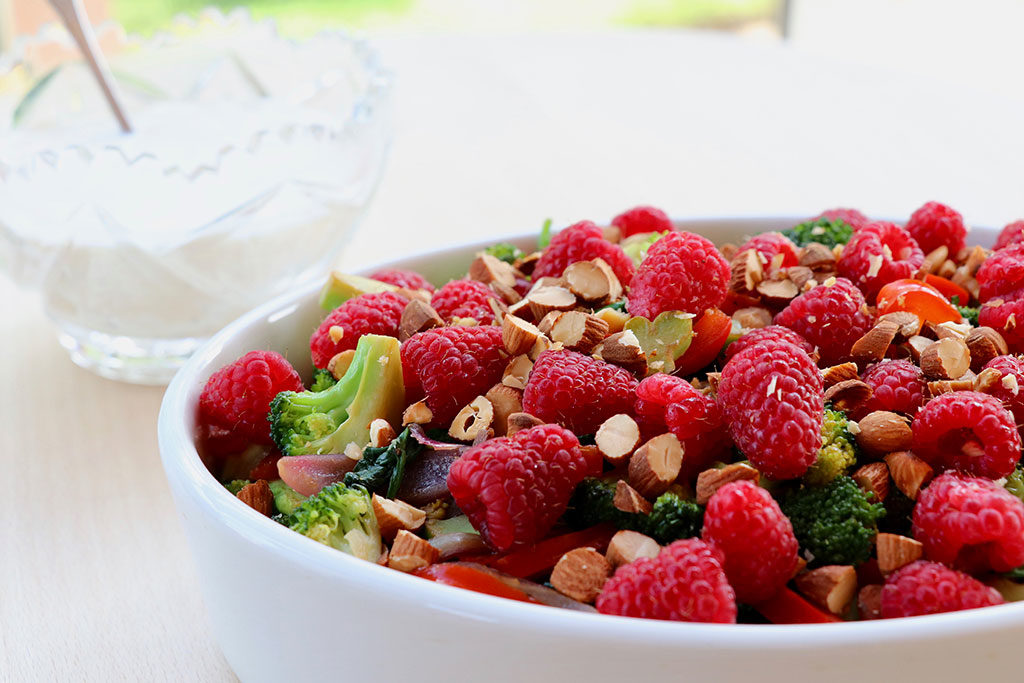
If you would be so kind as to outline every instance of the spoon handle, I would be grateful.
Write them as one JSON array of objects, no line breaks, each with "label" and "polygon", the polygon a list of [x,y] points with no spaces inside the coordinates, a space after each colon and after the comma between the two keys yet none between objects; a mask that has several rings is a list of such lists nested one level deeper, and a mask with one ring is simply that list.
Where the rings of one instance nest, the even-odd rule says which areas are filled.
[{"label": "spoon handle", "polygon": [[89,66],[123,132],[128,133],[132,132],[132,128],[127,118],[119,95],[108,66],[100,49],[88,18],[79,0],[49,0],[86,59]]}]

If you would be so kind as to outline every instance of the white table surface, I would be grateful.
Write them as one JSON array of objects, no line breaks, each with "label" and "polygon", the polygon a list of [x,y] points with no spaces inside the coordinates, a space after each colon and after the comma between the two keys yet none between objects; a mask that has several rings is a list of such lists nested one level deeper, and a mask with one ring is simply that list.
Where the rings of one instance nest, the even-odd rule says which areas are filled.
[{"label": "white table surface", "polygon": [[[588,35],[503,36],[381,35],[377,41],[398,76],[394,153],[374,204],[343,262],[350,267],[447,243],[539,227],[546,216],[561,224],[584,218],[604,219],[635,203],[656,203],[677,216],[723,214],[810,214],[833,204],[852,205],[873,214],[903,216],[933,197],[953,205],[977,224],[1001,224],[1024,215],[1024,96],[960,89],[841,62],[838,58],[716,36],[671,32],[626,32]],[[230,680],[234,677],[212,639],[191,562],[158,460],[154,427],[162,389],[123,385],[98,378],[72,365],[58,345],[36,297],[0,278],[0,451],[4,485],[0,513],[0,680]]]}]

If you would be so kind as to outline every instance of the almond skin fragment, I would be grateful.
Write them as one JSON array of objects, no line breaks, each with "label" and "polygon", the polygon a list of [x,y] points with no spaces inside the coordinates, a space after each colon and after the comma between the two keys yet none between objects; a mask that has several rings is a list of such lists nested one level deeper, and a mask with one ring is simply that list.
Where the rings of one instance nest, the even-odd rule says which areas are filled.
[{"label": "almond skin fragment", "polygon": [[881,600],[882,586],[877,584],[870,584],[861,588],[858,594],[858,615],[861,620],[872,620],[881,618]]},{"label": "almond skin fragment", "polygon": [[888,533],[879,533],[876,537],[877,558],[879,570],[885,575],[894,571],[921,558],[923,554],[923,544],[909,537]]},{"label": "almond skin fragment", "polygon": [[647,498],[654,498],[665,492],[678,476],[681,468],[683,453],[682,446],[674,434],[666,433],[653,438],[637,449],[630,458],[628,470],[629,482],[640,494]]},{"label": "almond skin fragment", "polygon": [[556,311],[548,314],[542,319],[538,326],[541,332],[547,335],[552,341],[561,343],[566,348],[583,353],[588,353],[609,334],[609,324],[597,316],[580,311]]},{"label": "almond skin fragment", "polygon": [[508,416],[507,421],[506,435],[511,436],[517,432],[526,429],[545,424],[544,421],[526,412],[517,412]]},{"label": "almond skin fragment", "polygon": [[873,495],[873,501],[884,502],[888,495],[890,488],[888,465],[884,462],[876,462],[866,464],[858,468],[852,475],[853,480],[866,492]]},{"label": "almond skin fragment", "polygon": [[584,261],[571,264],[565,269],[563,276],[570,291],[582,301],[594,306],[601,306],[616,300],[622,296],[623,289],[621,284],[611,267],[602,259],[598,258],[590,261]]},{"label": "almond skin fragment", "polygon": [[920,359],[920,368],[928,379],[947,380],[958,379],[970,369],[971,357],[970,352],[966,344],[962,339],[950,338],[936,340],[930,344],[922,351]]},{"label": "almond skin fragment", "polygon": [[853,362],[847,362],[841,364],[829,367],[822,371],[823,387],[828,388],[840,382],[860,379],[857,364]]},{"label": "almond skin fragment", "polygon": [[502,340],[506,350],[511,356],[517,356],[526,353],[532,349],[537,340],[542,334],[538,327],[527,321],[508,312],[502,319]]},{"label": "almond skin fragment", "polygon": [[899,490],[911,500],[916,500],[920,489],[933,478],[934,474],[933,468],[927,463],[911,453],[906,451],[901,451],[888,454],[884,460],[888,467],[893,480]]},{"label": "almond skin fragment", "polygon": [[983,326],[974,329],[968,334],[965,341],[971,357],[970,369],[976,373],[980,373],[985,365],[994,358],[1008,354],[1008,348],[1005,340],[999,332],[990,327]]},{"label": "almond skin fragment", "polygon": [[856,436],[857,443],[868,453],[879,456],[896,451],[906,450],[910,448],[913,442],[913,433],[907,418],[899,414],[887,411],[873,411],[858,421],[859,430]]},{"label": "almond skin fragment", "polygon": [[564,554],[559,560],[552,571],[550,580],[553,587],[564,595],[580,602],[591,603],[596,599],[611,573],[611,565],[605,557],[591,547],[573,549]]},{"label": "almond skin fragment", "polygon": [[857,575],[854,567],[843,565],[829,565],[805,572],[795,577],[794,581],[798,590],[811,601],[835,615],[843,614],[852,602],[857,592]]},{"label": "almond skin fragment", "polygon": [[393,539],[400,530],[412,531],[422,527],[426,519],[426,512],[402,501],[388,499],[373,493],[372,500],[372,505],[382,537],[388,540]]},{"label": "almond skin fragment", "polygon": [[620,480],[616,484],[616,488],[613,500],[613,506],[617,509],[624,512],[636,514],[649,514],[652,509],[651,503],[640,495],[637,491],[624,481]]},{"label": "almond skin fragment", "polygon": [[485,396],[478,396],[468,405],[462,408],[453,420],[447,433],[453,438],[466,441],[473,441],[480,435],[489,429],[495,417],[494,407]]},{"label": "almond skin fragment", "polygon": [[508,417],[514,413],[522,412],[522,390],[513,388],[503,384],[496,384],[485,394],[485,398],[492,404],[494,414],[491,426],[496,436],[505,436],[507,432]]},{"label": "almond skin fragment", "polygon": [[758,470],[744,463],[734,463],[721,468],[705,470],[698,475],[696,483],[696,502],[701,505],[705,505],[719,488],[730,482],[742,480],[751,481],[758,484],[760,476]]},{"label": "almond skin fragment", "polygon": [[387,566],[405,572],[410,572],[437,562],[441,552],[425,540],[406,530],[402,529],[398,531],[388,557]]},{"label": "almond skin fragment", "polygon": [[425,400],[421,400],[407,407],[403,414],[403,426],[411,424],[429,424],[433,419],[433,415]]},{"label": "almond skin fragment", "polygon": [[642,557],[653,558],[657,557],[661,550],[661,546],[653,539],[638,532],[627,530],[620,530],[611,538],[606,554],[606,558],[613,568],[630,563]]},{"label": "almond skin fragment", "polygon": [[251,508],[264,515],[269,516],[273,513],[274,507],[274,498],[272,493],[266,480],[261,479],[246,485],[237,493],[237,498]]},{"label": "almond skin fragment", "polygon": [[863,366],[873,362],[880,361],[885,355],[900,329],[896,321],[890,319],[880,318],[872,328],[853,344],[851,355],[858,364]]},{"label": "almond skin fragment", "polygon": [[595,435],[595,442],[602,455],[613,465],[617,465],[626,461],[640,443],[641,437],[639,427],[633,418],[625,414],[618,414],[607,419],[598,429]]},{"label": "almond skin fragment", "polygon": [[404,341],[419,332],[444,325],[444,321],[436,311],[428,304],[416,299],[412,299],[403,310],[399,327],[399,340]]}]

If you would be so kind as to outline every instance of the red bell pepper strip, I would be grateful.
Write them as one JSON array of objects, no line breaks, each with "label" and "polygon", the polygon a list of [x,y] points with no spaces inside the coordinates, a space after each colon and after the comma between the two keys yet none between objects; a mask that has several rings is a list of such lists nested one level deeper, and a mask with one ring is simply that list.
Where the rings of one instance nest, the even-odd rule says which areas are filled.
[{"label": "red bell pepper strip", "polygon": [[546,539],[531,546],[500,555],[466,558],[465,559],[485,565],[519,578],[528,578],[551,569],[566,552],[581,547],[590,547],[604,552],[617,529],[611,524],[601,524],[586,529]]},{"label": "red bell pepper strip", "polygon": [[880,290],[877,297],[877,308],[879,315],[899,311],[906,311],[917,314],[922,320],[938,324],[944,322],[959,322],[963,319],[959,312],[938,289],[922,281],[911,279],[900,279],[889,283]]},{"label": "red bell pepper strip", "polygon": [[971,297],[967,290],[948,279],[937,275],[929,274],[925,274],[924,283],[933,287],[951,301],[955,295],[958,299],[959,305],[964,306],[969,305]]},{"label": "red bell pepper strip", "polygon": [[842,621],[837,617],[819,609],[787,587],[783,587],[775,596],[753,606],[758,612],[772,623],[779,624],[831,623]]},{"label": "red bell pepper strip", "polygon": [[707,310],[695,323],[693,329],[693,338],[690,345],[681,357],[675,362],[676,372],[684,375],[692,374],[707,366],[716,358],[726,342],[732,329],[732,321],[730,317],[715,307]]},{"label": "red bell pepper strip", "polygon": [[440,583],[494,596],[526,602],[539,603],[522,591],[508,585],[493,575],[466,565],[458,563],[442,563],[432,565],[415,570],[413,574],[419,577]]}]

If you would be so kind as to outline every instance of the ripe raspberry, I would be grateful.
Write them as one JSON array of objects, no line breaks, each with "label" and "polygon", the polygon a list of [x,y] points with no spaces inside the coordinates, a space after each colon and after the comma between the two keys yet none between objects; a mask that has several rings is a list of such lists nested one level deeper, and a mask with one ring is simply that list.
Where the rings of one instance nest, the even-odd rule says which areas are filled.
[{"label": "ripe raspberry", "polygon": [[835,208],[824,211],[820,214],[811,220],[817,220],[823,218],[835,220],[841,220],[845,222],[856,230],[870,223],[870,219],[860,211],[856,209],[846,208]]},{"label": "ripe raspberry", "polygon": [[1016,244],[1007,247],[991,255],[982,265],[976,275],[980,288],[980,301],[984,303],[998,297],[1003,299],[1014,298],[1007,295],[1024,287],[1024,244]]},{"label": "ripe raspberry", "polygon": [[761,258],[761,263],[767,268],[777,254],[783,254],[783,259],[779,267],[789,267],[798,265],[799,261],[796,247],[790,239],[778,232],[765,232],[757,235],[749,239],[738,248],[737,255],[741,254],[751,248],[757,250]]},{"label": "ripe raspberry", "polygon": [[608,263],[623,286],[628,286],[634,274],[634,267],[632,261],[619,246],[608,241],[604,238],[602,230],[590,221],[581,221],[562,230],[556,234],[537,262],[533,272],[534,280],[543,277],[561,277],[566,267],[576,262],[601,258]]},{"label": "ripe raspberry", "polygon": [[957,611],[1001,604],[1005,602],[997,590],[984,584],[968,575],[936,563],[919,560],[901,568],[887,578],[881,594],[881,618],[906,617]]},{"label": "ripe raspberry", "polygon": [[852,345],[872,327],[873,319],[867,310],[864,298],[860,290],[845,278],[837,278],[834,283],[817,286],[796,298],[775,317],[775,324],[791,328],[817,349],[823,364],[832,365],[846,360],[849,356]]},{"label": "ripe raspberry", "polygon": [[856,231],[850,241],[843,250],[837,265],[838,273],[858,285],[866,297],[870,299],[886,284],[895,280],[910,277],[923,263],[924,253],[907,231],[892,223],[874,222]]},{"label": "ripe raspberry", "polygon": [[1024,353],[1024,288],[990,299],[981,305],[979,313],[979,325],[990,327],[1000,332],[1007,344],[1009,350],[1014,353]]},{"label": "ripe raspberry", "polygon": [[492,289],[480,282],[466,279],[450,281],[435,292],[431,299],[431,305],[441,317],[450,322],[457,318],[471,318],[481,325],[491,325],[496,317],[490,301],[500,302],[499,297]]},{"label": "ripe raspberry", "polygon": [[751,330],[726,347],[725,356],[727,360],[741,351],[755,344],[765,340],[779,340],[786,341],[800,347],[810,355],[815,350],[807,341],[796,332],[781,325],[769,325],[767,327]]},{"label": "ripe raspberry", "polygon": [[607,581],[596,603],[598,611],[605,614],[643,618],[692,622],[735,623],[737,611],[734,592],[727,581],[722,565],[721,553],[700,539],[678,540],[664,548],[656,558],[641,558],[618,569],[613,577]]},{"label": "ripe raspberry", "polygon": [[674,225],[665,212],[660,209],[649,206],[638,206],[620,214],[611,220],[611,225],[621,228],[623,238],[637,234],[670,231],[674,229]]},{"label": "ripe raspberry", "polygon": [[921,458],[937,469],[946,470],[955,469],[974,475],[995,479],[1007,476],[1012,472],[1021,455],[1021,438],[1012,415],[996,397],[973,391],[958,391],[940,395],[928,402],[918,413],[912,424],[914,437],[913,450]]},{"label": "ripe raspberry", "polygon": [[414,335],[402,344],[401,353],[407,397],[425,393],[427,404],[433,414],[434,423],[447,425],[459,410],[500,381],[507,361],[500,328],[493,326],[466,327],[455,326],[428,330]]},{"label": "ripe raspberry", "polygon": [[1007,572],[1024,564],[1024,503],[1000,485],[988,479],[972,477],[957,472],[942,474],[921,492],[913,512],[913,536],[923,544],[925,556],[929,559],[949,565],[962,567],[972,572],[990,569],[997,572]]},{"label": "ripe raspberry", "polygon": [[755,603],[769,598],[787,583],[794,573],[798,560],[798,544],[790,522],[768,492],[750,481],[735,481],[727,484],[718,489],[708,502],[701,537],[719,549],[724,555],[724,566],[729,583],[733,586],[738,602]]},{"label": "ripe raspberry", "polygon": [[986,391],[1001,401],[1013,414],[1019,430],[1024,428],[1024,360],[1016,356],[1000,356],[986,363],[984,369],[991,368],[1002,372],[1002,379],[992,388]]},{"label": "ripe raspberry", "polygon": [[688,232],[671,232],[659,239],[648,251],[635,276],[629,292],[627,307],[630,314],[652,319],[664,311],[677,310],[700,315],[706,310],[722,303],[725,297],[730,276],[729,265],[714,245],[704,237]]},{"label": "ripe raspberry", "polygon": [[420,274],[412,270],[392,269],[384,269],[376,272],[369,278],[382,282],[409,289],[424,289],[432,293],[435,291],[435,287]]},{"label": "ripe raspberry", "polygon": [[513,436],[490,439],[467,450],[452,464],[446,481],[456,503],[490,546],[500,551],[535,542],[544,536],[564,512],[574,489],[586,475],[588,467],[576,436],[571,432],[556,425],[547,424],[516,432]]},{"label": "ripe raspberry", "polygon": [[[338,353],[356,348],[359,338],[366,334],[375,334],[397,337],[402,313],[408,302],[405,298],[391,292],[365,294],[349,299],[329,314],[310,338],[310,347],[314,366],[318,368],[326,368],[332,357]],[[342,336],[335,342],[331,337],[331,328],[337,326],[343,330]]]},{"label": "ripe raspberry", "polygon": [[302,379],[286,359],[276,352],[266,351],[251,351],[232,363],[220,368],[208,379],[199,399],[199,414],[200,422],[208,425],[211,433],[221,438],[233,437],[229,441],[237,439],[246,443],[272,444],[267,417],[271,400],[281,391],[303,391]]},{"label": "ripe raspberry", "polygon": [[924,403],[925,392],[927,388],[927,384],[919,367],[908,361],[901,360],[884,360],[871,366],[863,375],[863,381],[871,387],[873,392],[871,397],[864,405],[860,413],[864,414],[879,410],[901,413],[913,417]]},{"label": "ripe raspberry", "polygon": [[906,231],[914,238],[924,253],[929,253],[940,246],[945,245],[954,257],[966,244],[967,229],[960,213],[950,207],[937,202],[927,202],[913,213],[905,226]]},{"label": "ripe raspberry", "polygon": [[996,251],[1015,244],[1024,243],[1024,220],[1019,220],[1010,223],[1003,228],[998,237],[994,246]]},{"label": "ripe raspberry", "polygon": [[788,479],[802,476],[815,461],[820,447],[824,405],[821,374],[805,351],[785,341],[766,340],[735,355],[724,365],[718,391],[718,402],[724,409],[731,436],[739,448],[755,466],[772,479]]},{"label": "ripe raspberry", "polygon": [[625,369],[577,352],[561,350],[542,352],[531,370],[523,396],[523,410],[547,422],[558,423],[578,434],[593,434],[606,419],[616,414],[632,412],[637,380]]}]

